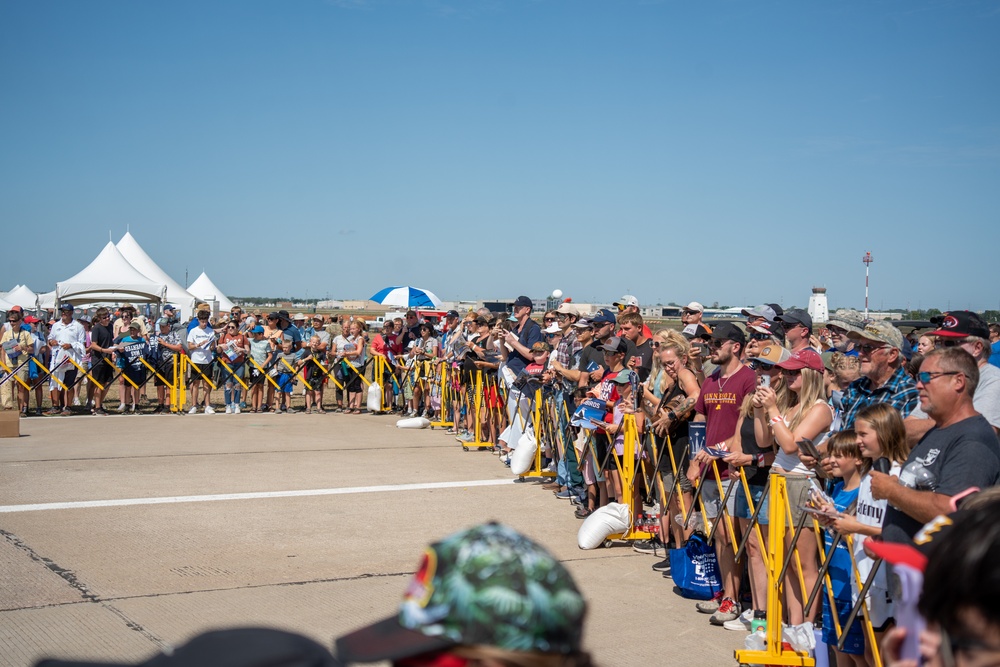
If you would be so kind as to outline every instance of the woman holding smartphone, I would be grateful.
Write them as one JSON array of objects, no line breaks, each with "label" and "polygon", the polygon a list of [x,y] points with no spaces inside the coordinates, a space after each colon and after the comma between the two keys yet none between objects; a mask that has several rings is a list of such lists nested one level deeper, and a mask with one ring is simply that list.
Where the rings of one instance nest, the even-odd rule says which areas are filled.
[{"label": "woman holding smartphone", "polygon": [[[791,394],[789,406],[784,409],[778,404],[778,396],[773,387],[758,387],[753,400],[756,436],[759,447],[778,445],[772,471],[785,475],[793,526],[797,524],[802,514],[801,507],[808,501],[809,483],[814,473],[800,461],[798,442],[803,439],[813,440],[829,430],[833,417],[832,409],[828,403],[824,380],[824,366],[821,356],[809,347],[798,351],[785,361],[776,364]],[[792,559],[793,566],[786,574],[785,586],[789,620],[792,625],[799,625],[814,618],[818,605],[814,605],[807,617],[804,613],[804,604],[818,577],[817,544],[811,530],[803,530],[794,546],[798,551],[798,559]],[[790,530],[786,535],[786,548],[792,548],[791,539],[792,535]],[[805,590],[801,589],[799,574],[805,582]]]}]

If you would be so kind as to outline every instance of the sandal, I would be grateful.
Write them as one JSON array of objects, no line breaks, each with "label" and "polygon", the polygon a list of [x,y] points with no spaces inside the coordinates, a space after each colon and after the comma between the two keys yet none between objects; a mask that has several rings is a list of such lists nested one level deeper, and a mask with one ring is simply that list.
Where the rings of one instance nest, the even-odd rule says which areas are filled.
[{"label": "sandal", "polygon": [[580,519],[584,519],[591,515],[595,511],[585,508],[581,507],[575,511],[575,516]]}]

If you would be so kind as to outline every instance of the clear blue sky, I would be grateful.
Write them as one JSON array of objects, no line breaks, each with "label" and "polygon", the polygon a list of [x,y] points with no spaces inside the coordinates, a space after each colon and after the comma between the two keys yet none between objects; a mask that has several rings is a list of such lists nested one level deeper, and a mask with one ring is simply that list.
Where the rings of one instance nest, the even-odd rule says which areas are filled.
[{"label": "clear blue sky", "polygon": [[825,285],[832,306],[864,305],[864,251],[872,251],[871,306],[998,309],[996,257],[1000,230],[1000,2],[906,0],[835,2],[592,0],[392,0],[131,2],[2,0],[0,9],[0,217],[9,249],[0,265],[0,290],[22,282],[41,292],[82,269],[113,235],[116,242],[127,229],[179,283],[205,270],[230,295],[366,297],[387,284],[415,284],[449,299],[544,294],[558,287],[578,301],[611,300],[629,292],[645,303],[692,300],[732,305],[773,301],[804,306],[813,285]]}]

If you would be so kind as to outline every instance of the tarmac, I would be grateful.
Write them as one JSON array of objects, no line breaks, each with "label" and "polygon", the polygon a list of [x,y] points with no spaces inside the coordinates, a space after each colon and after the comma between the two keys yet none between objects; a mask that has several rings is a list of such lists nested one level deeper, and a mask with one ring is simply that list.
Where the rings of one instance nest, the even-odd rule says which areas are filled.
[{"label": "tarmac", "polygon": [[466,451],[442,430],[396,430],[394,417],[370,415],[198,415],[22,418],[20,439],[0,439],[0,665],[27,666],[44,657],[136,662],[211,628],[260,625],[300,632],[330,647],[335,636],[393,614],[426,543],[489,519],[509,524],[547,547],[571,571],[589,603],[585,645],[599,665],[731,665],[745,635],[715,627],[650,566],[662,557],[635,553],[626,543],[584,552],[575,544],[579,525],[569,504],[531,482],[519,483],[490,451]]}]

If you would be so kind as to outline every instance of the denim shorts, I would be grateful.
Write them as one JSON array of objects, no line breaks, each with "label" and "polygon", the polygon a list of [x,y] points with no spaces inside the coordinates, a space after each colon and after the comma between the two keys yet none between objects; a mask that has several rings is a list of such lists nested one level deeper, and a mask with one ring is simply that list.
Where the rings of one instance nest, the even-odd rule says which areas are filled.
[{"label": "denim shorts", "polygon": [[[752,515],[746,496],[742,482],[741,482],[734,493],[736,497],[735,504],[735,517],[742,519],[750,519]],[[755,511],[761,502],[765,487],[762,485],[749,485],[748,484]],[[764,498],[763,507],[759,510],[758,517],[758,523],[765,525],[768,523],[768,501]]]}]

